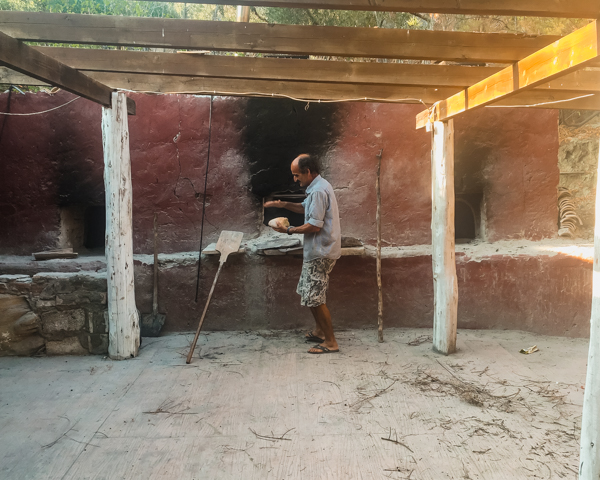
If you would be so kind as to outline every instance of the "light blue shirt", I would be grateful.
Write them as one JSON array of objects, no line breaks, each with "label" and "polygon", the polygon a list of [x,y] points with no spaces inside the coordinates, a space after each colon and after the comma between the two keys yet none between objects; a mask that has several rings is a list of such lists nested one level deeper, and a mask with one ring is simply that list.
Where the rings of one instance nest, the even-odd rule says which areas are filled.
[{"label": "light blue shirt", "polygon": [[329,182],[318,175],[311,183],[306,190],[307,198],[302,202],[305,212],[305,222],[320,228],[320,232],[312,233],[304,233],[304,239],[303,256],[304,262],[322,258],[338,259],[341,255],[341,232],[338,206],[332,186]]}]

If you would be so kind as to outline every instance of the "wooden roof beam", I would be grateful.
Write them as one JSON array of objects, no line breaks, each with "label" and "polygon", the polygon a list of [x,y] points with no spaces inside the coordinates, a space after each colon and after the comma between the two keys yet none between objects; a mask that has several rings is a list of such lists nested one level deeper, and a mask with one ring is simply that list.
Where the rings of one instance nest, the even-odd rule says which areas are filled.
[{"label": "wooden roof beam", "polygon": [[[111,99],[112,89],[74,69],[5,34],[0,32],[0,63],[16,71],[42,81],[56,86],[106,107],[111,107]],[[128,113],[135,114],[135,102],[128,98]]]},{"label": "wooden roof beam", "polygon": [[560,17],[565,18],[600,18],[600,3],[596,0],[504,0],[500,1],[480,0],[463,0],[459,1],[437,0],[238,0],[184,0],[188,3],[274,7],[310,9],[320,9],[404,12],[488,15],[516,16]]},{"label": "wooden roof beam", "polygon": [[[285,96],[304,101],[360,101],[432,104],[457,92],[457,87],[433,87],[371,84],[335,83],[307,82],[303,81],[197,77],[138,74],[128,74],[113,72],[90,72],[90,76],[114,88],[119,88],[142,92],[177,93],[236,96]],[[593,95],[577,100],[569,100],[584,96],[583,92],[557,92],[542,90],[532,90],[497,103],[502,106],[526,106],[551,102],[562,102],[556,104],[555,108],[600,109],[600,95]]]},{"label": "wooden roof beam", "polygon": [[[145,92],[242,96],[286,96],[305,101],[363,101],[409,103],[420,103],[431,104],[457,92],[457,87],[447,87],[435,88],[422,86],[344,83],[325,83],[300,81],[233,78],[179,76],[170,75],[89,71],[88,75],[113,88]],[[600,110],[600,95],[587,95],[580,92],[555,91],[536,89],[516,95],[499,102],[495,106],[505,106],[543,108],[560,108],[590,110]],[[41,84],[36,80],[30,79],[7,69],[0,68],[0,83],[27,84]],[[543,106],[549,102],[555,102],[549,106]]]},{"label": "wooden roof beam", "polygon": [[[449,87],[466,88],[501,70],[501,67],[476,67],[453,65],[396,64],[386,63],[330,61],[275,58],[264,58],[131,51],[50,47],[33,47],[65,64],[84,72],[89,71],[123,72],[132,73],[233,78],[343,83],[406,85],[429,87]],[[600,69],[585,69],[565,76],[537,88],[555,91],[576,91],[595,92],[600,91]]]},{"label": "wooden roof beam", "polygon": [[500,67],[466,67],[455,65],[434,65],[336,61],[250,57],[222,55],[202,55],[183,53],[171,53],[51,47],[32,47],[80,71],[96,71],[191,76],[277,80],[286,80],[343,83],[361,83],[405,85],[466,87],[500,70]]},{"label": "wooden roof beam", "polygon": [[583,67],[599,57],[599,36],[597,20],[565,37],[514,64],[460,92],[438,103],[431,108],[420,113],[417,117],[417,129],[425,127],[429,123],[435,121],[444,121],[454,117],[466,111],[492,104],[523,91],[553,80]]},{"label": "wooden roof beam", "polygon": [[561,37],[440,31],[282,25],[153,18],[24,12],[6,12],[0,16],[0,30],[23,41],[191,49],[242,52],[353,57],[513,63],[536,51]]}]

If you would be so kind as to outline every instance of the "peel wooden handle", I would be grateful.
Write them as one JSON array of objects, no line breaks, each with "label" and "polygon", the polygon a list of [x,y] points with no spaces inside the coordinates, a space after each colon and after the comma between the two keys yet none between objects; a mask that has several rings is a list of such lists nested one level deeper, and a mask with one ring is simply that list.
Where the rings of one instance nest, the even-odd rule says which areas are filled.
[{"label": "peel wooden handle", "polygon": [[187,357],[186,364],[190,364],[201,329],[209,306],[210,301],[212,296],[221,270],[224,262],[220,262],[219,267],[214,280],[202,315],[193,341],[188,355]]}]

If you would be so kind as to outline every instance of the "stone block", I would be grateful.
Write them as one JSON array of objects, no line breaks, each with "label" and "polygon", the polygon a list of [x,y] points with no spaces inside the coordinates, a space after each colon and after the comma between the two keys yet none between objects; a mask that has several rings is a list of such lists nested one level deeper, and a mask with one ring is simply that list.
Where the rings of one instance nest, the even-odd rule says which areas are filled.
[{"label": "stone block", "polygon": [[38,299],[34,299],[33,302],[34,309],[38,311],[38,312],[47,311],[51,309],[55,309],[56,303],[55,299],[47,300]]},{"label": "stone block", "polygon": [[74,306],[91,303],[86,292],[83,292],[79,291],[79,292],[57,295],[56,298],[56,305],[65,306]]},{"label": "stone block", "polygon": [[28,275],[0,275],[0,293],[20,295],[27,295],[30,293],[32,284],[32,278]]},{"label": "stone block", "polygon": [[76,310],[52,311],[41,315],[42,319],[42,329],[44,333],[51,333],[63,331],[73,332],[80,331],[85,328],[85,313],[83,309],[74,309]]},{"label": "stone block", "polygon": [[300,239],[293,237],[289,238],[281,237],[273,237],[273,238],[259,242],[254,245],[253,250],[259,253],[262,251],[275,249],[296,247],[301,245]]},{"label": "stone block", "polygon": [[85,292],[78,292],[81,296],[85,298],[90,304],[103,305],[107,304],[107,295],[106,291],[102,292],[94,291],[87,291]]},{"label": "stone block", "polygon": [[64,339],[59,341],[46,341],[46,351],[48,355],[84,355],[88,354],[88,350],[82,346],[80,341],[78,337],[68,337]]},{"label": "stone block", "polygon": [[101,334],[108,333],[107,310],[87,310],[88,319],[90,323],[89,328],[91,333],[97,334]]},{"label": "stone block", "polygon": [[108,353],[108,334],[91,334],[87,336],[89,353],[99,355]]}]

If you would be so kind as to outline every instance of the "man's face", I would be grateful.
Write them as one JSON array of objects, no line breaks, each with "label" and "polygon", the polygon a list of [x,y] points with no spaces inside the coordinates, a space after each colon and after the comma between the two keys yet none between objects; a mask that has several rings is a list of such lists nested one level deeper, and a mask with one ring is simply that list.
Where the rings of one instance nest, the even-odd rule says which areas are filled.
[{"label": "man's face", "polygon": [[299,182],[301,187],[308,187],[311,183],[314,178],[309,169],[306,173],[302,173],[298,165],[298,162],[294,161],[291,165],[291,170],[294,180],[295,181]]}]

